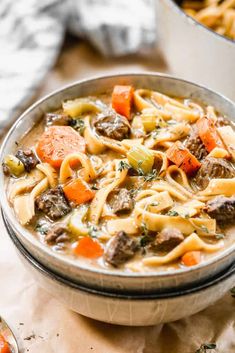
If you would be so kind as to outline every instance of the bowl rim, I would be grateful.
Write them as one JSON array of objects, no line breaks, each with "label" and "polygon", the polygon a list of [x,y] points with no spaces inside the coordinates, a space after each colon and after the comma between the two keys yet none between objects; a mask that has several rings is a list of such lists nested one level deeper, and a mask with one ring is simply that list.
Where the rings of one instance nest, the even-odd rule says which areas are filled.
[{"label": "bowl rim", "polygon": [[55,273],[53,270],[49,269],[34,257],[23,245],[14,233],[3,214],[3,220],[8,232],[10,238],[19,252],[36,270],[40,271],[43,275],[49,277],[52,281],[57,281],[68,287],[82,291],[92,295],[97,295],[110,298],[125,300],[152,300],[156,299],[159,300],[170,299],[194,294],[207,289],[233,276],[235,277],[235,261],[228,269],[224,270],[218,275],[214,276],[209,280],[202,283],[195,284],[193,287],[175,290],[169,290],[169,292],[165,292],[141,293],[136,292],[132,293],[128,293],[128,290],[122,293],[118,293],[111,291],[106,291],[99,289],[92,288],[75,282],[64,277],[63,275]]},{"label": "bowl rim", "polygon": [[[213,35],[218,36],[216,37],[220,39],[218,40],[224,40],[230,44],[235,46],[235,38],[234,40],[227,37],[214,31],[208,27],[196,20],[185,12],[176,2],[175,0],[165,0],[169,2],[173,10],[174,10],[185,17],[189,22],[190,23],[191,21],[191,24],[196,25],[205,30],[213,36]],[[162,0],[158,0],[160,1]]]},{"label": "bowl rim", "polygon": [[[86,264],[86,260],[84,263],[76,263],[75,259],[68,256],[57,253],[45,244],[41,242],[27,229],[20,225],[12,211],[12,208],[9,203],[5,189],[5,178],[0,167],[0,192],[2,196],[0,199],[0,204],[4,214],[15,232],[21,234],[27,241],[41,252],[47,257],[55,258],[58,263],[62,263],[74,268],[79,272],[80,270],[99,275],[103,275],[111,277],[122,278],[157,278],[178,277],[183,276],[187,273],[191,273],[209,267],[214,263],[231,255],[235,250],[235,243],[229,247],[212,257],[193,267],[181,268],[176,270],[164,271],[158,271],[154,270],[146,272],[135,272],[127,271],[127,272],[117,269],[107,269]],[[19,116],[6,135],[0,149],[0,163],[4,157],[4,151],[7,144],[8,140],[20,123],[26,118],[29,113],[46,101],[49,100],[58,94],[65,93],[68,89],[95,81],[101,81],[107,79],[117,78],[146,77],[146,76],[172,80],[184,83],[206,91],[218,97],[233,107],[235,112],[235,102],[227,98],[223,95],[200,84],[196,83],[164,73],[154,72],[127,72],[115,74],[93,76],[87,79],[85,78],[63,86],[42,97],[31,105]]]}]

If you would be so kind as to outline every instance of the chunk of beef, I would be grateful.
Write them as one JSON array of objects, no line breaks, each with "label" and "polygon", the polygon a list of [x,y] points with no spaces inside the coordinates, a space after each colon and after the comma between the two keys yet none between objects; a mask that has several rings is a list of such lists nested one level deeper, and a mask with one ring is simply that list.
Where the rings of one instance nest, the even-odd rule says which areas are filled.
[{"label": "chunk of beef", "polygon": [[121,189],[114,191],[111,193],[110,194],[108,202],[113,212],[118,214],[121,213],[127,213],[133,210],[133,200],[128,190],[124,188],[121,188]]},{"label": "chunk of beef", "polygon": [[153,246],[155,250],[160,251],[166,251],[166,252],[170,251],[178,245],[184,240],[184,237],[180,231],[176,228],[165,228],[157,235],[156,240]]},{"label": "chunk of beef", "polygon": [[211,217],[217,220],[220,225],[226,225],[230,224],[235,223],[235,195],[231,197],[229,197],[219,196],[207,202],[207,204],[205,210],[209,215]]},{"label": "chunk of beef", "polygon": [[60,223],[59,224],[55,224],[47,233],[45,237],[45,241],[49,244],[53,245],[54,244],[64,243],[70,239],[67,229],[64,224]]},{"label": "chunk of beef", "polygon": [[235,170],[230,162],[222,158],[207,157],[207,158],[202,161],[202,164],[195,177],[195,180],[197,184],[201,189],[205,189],[208,186],[210,179],[217,178],[230,178],[235,177]]},{"label": "chunk of beef", "polygon": [[50,219],[54,220],[58,219],[62,217],[71,211],[71,208],[66,199],[63,192],[62,188],[58,187],[56,188],[50,189],[45,192],[36,198],[35,202],[38,209],[39,210],[46,214]]},{"label": "chunk of beef", "polygon": [[23,149],[25,150],[19,149],[16,154],[16,156],[24,165],[26,172],[30,172],[39,162],[36,156],[32,150],[30,149]]},{"label": "chunk of beef", "polygon": [[68,116],[64,114],[51,113],[47,113],[45,117],[46,121],[46,126],[56,125],[65,126],[69,125],[71,118]]},{"label": "chunk of beef", "polygon": [[138,248],[138,244],[136,240],[127,235],[124,231],[121,231],[111,239],[108,244],[104,254],[104,259],[110,264],[115,267],[117,267],[122,264],[124,263],[133,257]]},{"label": "chunk of beef", "polygon": [[208,154],[204,145],[201,140],[199,136],[197,127],[195,126],[194,125],[191,129],[190,134],[186,141],[185,142],[185,147],[188,148],[191,153],[199,160],[201,160],[205,158]]},{"label": "chunk of beef", "polygon": [[116,113],[115,112],[111,110],[101,114],[94,120],[93,124],[97,132],[104,136],[117,140],[122,140],[128,137],[130,130],[130,126],[127,119],[121,115]]}]

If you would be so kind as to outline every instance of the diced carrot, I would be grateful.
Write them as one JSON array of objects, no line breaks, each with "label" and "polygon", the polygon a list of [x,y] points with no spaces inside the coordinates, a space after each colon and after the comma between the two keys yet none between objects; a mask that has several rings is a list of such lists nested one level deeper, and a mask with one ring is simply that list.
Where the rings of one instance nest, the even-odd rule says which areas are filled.
[{"label": "diced carrot", "polygon": [[[36,150],[38,155],[41,160],[48,163],[56,168],[60,166],[63,160],[67,155],[71,153],[80,152],[85,153],[85,141],[83,137],[71,127],[67,126],[49,126],[40,138]],[[78,161],[74,161],[75,166]]]},{"label": "diced carrot", "polygon": [[124,116],[128,119],[130,120],[131,116],[131,109],[133,101],[133,95],[134,91],[132,86],[124,85],[116,85],[113,90],[112,97],[112,106],[115,111],[120,114]]},{"label": "diced carrot", "polygon": [[92,238],[88,237],[84,237],[82,238],[81,238],[73,250],[76,255],[79,255],[88,258],[92,259],[93,258],[97,258],[103,255],[103,249],[97,240],[93,240]]},{"label": "diced carrot", "polygon": [[212,120],[207,118],[208,117],[201,117],[197,122],[198,132],[200,137],[208,152],[210,152],[216,147],[226,149],[221,139],[220,138],[216,128],[213,121]]},{"label": "diced carrot", "polygon": [[182,257],[182,263],[186,266],[193,266],[199,264],[201,261],[201,252],[199,251],[188,251],[190,252],[186,252]]},{"label": "diced carrot", "polygon": [[11,353],[11,351],[10,347],[8,343],[3,336],[3,335],[0,334],[0,353]]},{"label": "diced carrot", "polygon": [[73,201],[76,205],[82,204],[89,201],[94,198],[95,192],[91,190],[88,184],[80,178],[78,177],[77,179],[73,180],[64,186],[63,189],[64,193],[68,200]]},{"label": "diced carrot", "polygon": [[200,168],[201,164],[193,154],[179,141],[177,141],[167,150],[166,154],[168,159],[179,167],[183,170],[188,174],[192,174],[194,173]]}]

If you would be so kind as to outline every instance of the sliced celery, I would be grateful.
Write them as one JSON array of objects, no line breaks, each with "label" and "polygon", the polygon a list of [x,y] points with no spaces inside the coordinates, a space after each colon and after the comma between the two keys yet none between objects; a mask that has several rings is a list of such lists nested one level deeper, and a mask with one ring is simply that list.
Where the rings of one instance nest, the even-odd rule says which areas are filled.
[{"label": "sliced celery", "polygon": [[19,176],[25,171],[24,165],[18,158],[13,155],[6,155],[4,159],[4,164],[9,168],[10,174],[11,174],[18,177]]},{"label": "sliced celery", "polygon": [[100,110],[94,102],[85,98],[78,98],[78,99],[66,101],[67,102],[63,102],[63,108],[64,112],[74,118],[83,114],[90,113],[96,113],[100,112]]},{"label": "sliced celery", "polygon": [[154,160],[154,156],[152,152],[147,148],[141,145],[137,145],[132,148],[131,148],[127,154],[127,157],[130,164],[133,168],[137,170],[141,170],[144,174],[151,172],[153,166]]},{"label": "sliced celery", "polygon": [[69,230],[72,234],[73,235],[78,237],[80,236],[84,236],[88,235],[88,230],[87,228],[83,222],[85,217],[87,213],[87,208],[83,207],[82,208],[74,210],[74,211],[71,216],[67,225]]},{"label": "sliced celery", "polygon": [[142,123],[144,128],[146,132],[150,132],[154,130],[156,126],[156,122],[157,118],[156,116],[152,115],[143,114],[141,117],[142,119]]}]

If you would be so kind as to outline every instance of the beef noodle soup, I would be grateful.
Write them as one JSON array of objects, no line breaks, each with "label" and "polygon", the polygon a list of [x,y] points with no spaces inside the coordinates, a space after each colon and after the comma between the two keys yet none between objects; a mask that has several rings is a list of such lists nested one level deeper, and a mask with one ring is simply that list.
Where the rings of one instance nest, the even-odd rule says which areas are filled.
[{"label": "beef noodle soup", "polygon": [[174,98],[146,89],[136,89],[130,86],[115,86],[111,94],[81,98],[63,102],[59,110],[45,114],[41,122],[30,131],[17,145],[15,153],[4,157],[3,170],[6,176],[7,195],[18,221],[43,243],[55,251],[92,265],[110,269],[120,268],[126,271],[168,270],[197,265],[232,244],[233,238],[231,228],[235,219],[235,132],[232,124],[212,107],[203,105],[190,99]]}]

